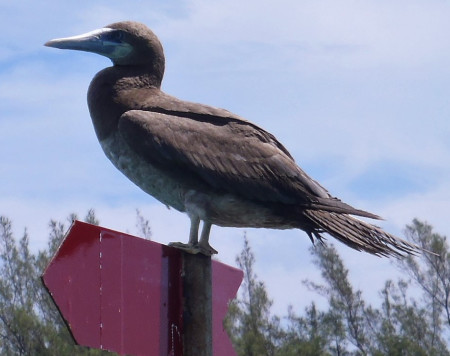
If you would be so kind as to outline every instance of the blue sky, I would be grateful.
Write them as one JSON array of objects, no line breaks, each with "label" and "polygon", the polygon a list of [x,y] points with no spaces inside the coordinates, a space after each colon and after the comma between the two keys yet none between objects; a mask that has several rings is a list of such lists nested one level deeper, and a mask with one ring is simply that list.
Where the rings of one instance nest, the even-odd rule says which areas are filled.
[{"label": "blue sky", "polygon": [[[136,207],[150,220],[155,241],[187,240],[189,221],[183,214],[166,208],[142,192],[117,171],[103,154],[95,136],[86,106],[86,90],[94,74],[111,63],[106,59],[92,54],[46,48],[42,44],[50,39],[80,34],[120,20],[144,21],[158,35],[164,46],[167,61],[163,90],[182,99],[225,108],[258,124],[273,133],[290,151],[300,166],[336,196],[355,206],[377,213],[387,219],[380,225],[401,236],[403,227],[415,217],[426,220],[444,235],[450,231],[450,100],[450,3],[436,0],[418,1],[283,0],[279,1],[253,0],[134,1],[60,2],[53,0],[38,2],[0,0],[0,21],[3,34],[0,49],[0,150],[2,157],[0,168],[0,213],[13,219],[18,234],[28,227],[33,248],[45,247],[49,218],[64,219],[71,211],[83,214],[90,208],[95,208],[103,226],[133,233]],[[258,276],[266,282],[278,313],[285,313],[288,303],[300,309],[315,297],[302,286],[302,280],[319,276],[309,257],[309,238],[301,231],[246,230],[256,256]],[[350,269],[352,281],[370,297],[382,288],[384,279],[397,275],[395,268],[387,261],[339,247]],[[243,230],[212,227],[212,241],[222,261],[232,264],[242,245]]]}]

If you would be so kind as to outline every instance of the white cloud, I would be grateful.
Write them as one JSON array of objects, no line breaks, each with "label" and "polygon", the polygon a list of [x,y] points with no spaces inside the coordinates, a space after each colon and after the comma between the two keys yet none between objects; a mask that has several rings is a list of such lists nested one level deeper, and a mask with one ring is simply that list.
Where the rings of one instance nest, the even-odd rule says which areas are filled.
[{"label": "white cloud", "polygon": [[394,200],[387,204],[384,208],[380,207],[384,216],[394,223],[401,227],[406,223],[410,223],[414,217],[420,220],[426,221],[434,227],[436,232],[444,235],[448,235],[450,231],[450,181],[446,180],[437,185],[428,191],[420,193],[413,193],[399,199]]},{"label": "white cloud", "polygon": [[332,67],[341,66],[353,69],[360,67],[390,65],[403,68],[429,65],[438,61],[448,60],[450,50],[446,36],[450,26],[447,20],[450,7],[447,3],[438,1],[427,2],[409,1],[384,2],[374,1],[359,2],[351,1],[292,1],[286,0],[275,2],[267,0],[263,1],[207,1],[200,0],[189,2],[187,16],[177,20],[167,21],[161,28],[165,35],[176,40],[189,41],[190,45],[209,43],[222,45],[240,43],[262,43],[272,46],[276,54],[280,48],[291,47],[294,51],[288,51],[291,62],[302,63],[302,70],[320,69],[325,64]]}]

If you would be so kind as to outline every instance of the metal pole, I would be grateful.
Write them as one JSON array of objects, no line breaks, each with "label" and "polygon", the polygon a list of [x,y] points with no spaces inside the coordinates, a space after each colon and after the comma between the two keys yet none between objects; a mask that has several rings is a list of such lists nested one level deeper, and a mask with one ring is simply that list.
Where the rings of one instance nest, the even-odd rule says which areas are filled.
[{"label": "metal pole", "polygon": [[183,356],[212,356],[212,282],[211,257],[205,256],[200,254],[194,255],[187,253],[183,253],[183,337]]}]

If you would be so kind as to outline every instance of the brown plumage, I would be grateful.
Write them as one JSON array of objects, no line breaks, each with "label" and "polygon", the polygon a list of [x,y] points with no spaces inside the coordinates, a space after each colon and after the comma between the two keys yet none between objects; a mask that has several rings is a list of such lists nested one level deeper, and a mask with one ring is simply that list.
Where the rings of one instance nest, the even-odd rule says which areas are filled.
[{"label": "brown plumage", "polygon": [[[173,245],[189,252],[209,254],[217,252],[208,244],[211,225],[283,229],[298,228],[306,231],[310,238],[322,240],[321,234],[325,232],[351,247],[377,255],[399,255],[413,252],[418,248],[350,215],[379,219],[375,214],[354,208],[333,197],[318,183],[309,177],[296,163],[284,146],[271,134],[256,125],[225,110],[183,101],[163,93],[160,89],[165,62],[162,46],[156,36],[144,25],[134,22],[118,22],[84,35],[49,41],[46,46],[94,52],[112,59],[113,66],[100,71],[91,82],[88,94],[88,103],[96,134],[106,155],[118,169],[137,185],[163,203],[188,214],[192,222],[188,244],[177,243]],[[197,236],[200,220],[204,223],[200,241]]]}]

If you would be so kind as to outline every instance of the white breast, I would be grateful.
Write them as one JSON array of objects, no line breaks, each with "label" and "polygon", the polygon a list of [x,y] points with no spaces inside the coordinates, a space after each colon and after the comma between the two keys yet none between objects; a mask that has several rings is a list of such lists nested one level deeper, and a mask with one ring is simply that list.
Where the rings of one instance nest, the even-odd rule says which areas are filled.
[{"label": "white breast", "polygon": [[113,164],[118,169],[134,183],[147,193],[151,195],[164,204],[172,207],[180,211],[185,211],[184,202],[184,195],[187,189],[180,182],[175,180],[134,153],[117,132],[106,139],[100,141],[102,148],[106,155]]}]

